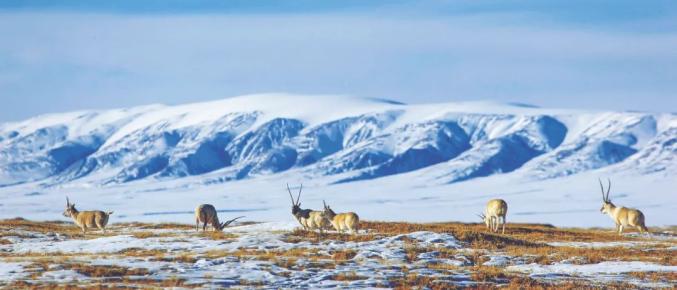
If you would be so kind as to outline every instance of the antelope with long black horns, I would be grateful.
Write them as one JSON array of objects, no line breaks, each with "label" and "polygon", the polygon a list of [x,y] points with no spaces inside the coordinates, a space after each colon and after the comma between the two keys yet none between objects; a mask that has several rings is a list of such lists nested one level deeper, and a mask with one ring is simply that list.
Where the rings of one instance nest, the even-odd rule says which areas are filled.
[{"label": "antelope with long black horns", "polygon": [[309,209],[301,209],[300,197],[303,185],[300,186],[296,200],[294,200],[291,190],[287,183],[287,189],[291,199],[292,203],[292,214],[297,220],[305,230],[312,230],[319,229],[321,235],[326,224],[321,211],[316,211]]},{"label": "antelope with long black horns", "polygon": [[613,204],[609,196],[611,186],[611,182],[609,179],[606,191],[600,179],[599,182],[602,192],[603,202],[600,212],[608,215],[614,220],[617,233],[622,236],[623,228],[627,226],[631,226],[637,228],[642,233],[649,231],[645,225],[645,218],[643,213],[639,210],[632,208],[618,207]]}]

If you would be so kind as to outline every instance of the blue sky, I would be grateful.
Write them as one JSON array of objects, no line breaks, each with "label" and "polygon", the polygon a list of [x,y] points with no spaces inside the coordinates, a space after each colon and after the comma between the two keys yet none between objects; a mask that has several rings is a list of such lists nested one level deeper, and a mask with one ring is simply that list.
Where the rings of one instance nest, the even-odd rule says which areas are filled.
[{"label": "blue sky", "polygon": [[42,113],[132,106],[153,103],[175,104],[215,99],[251,93],[280,92],[311,94],[341,94],[392,99],[408,103],[478,100],[527,103],[547,107],[579,108],[609,110],[677,111],[677,6],[669,1],[638,2],[634,1],[175,1],[78,1],[5,1],[0,5],[0,121],[18,120]]}]

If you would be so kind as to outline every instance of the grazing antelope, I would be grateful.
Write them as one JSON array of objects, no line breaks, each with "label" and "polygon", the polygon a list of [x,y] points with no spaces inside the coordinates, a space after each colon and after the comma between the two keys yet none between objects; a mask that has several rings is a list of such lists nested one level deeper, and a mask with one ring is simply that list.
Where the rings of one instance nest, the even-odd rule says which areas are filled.
[{"label": "grazing antelope", "polygon": [[330,207],[326,205],[325,201],[323,200],[324,207],[323,216],[340,234],[344,231],[350,231],[351,234],[357,233],[359,229],[359,219],[358,215],[353,212],[342,213],[336,214]]},{"label": "grazing antelope", "polygon": [[636,228],[641,232],[639,233],[649,232],[645,224],[645,217],[641,211],[633,208],[619,207],[615,206],[611,201],[609,197],[611,183],[608,179],[608,187],[605,194],[604,187],[600,179],[599,181],[603,198],[603,204],[600,210],[601,213],[609,215],[614,220],[618,234],[622,235],[624,225],[625,226],[631,226]]},{"label": "grazing antelope", "polygon": [[319,211],[315,211],[310,209],[300,209],[300,197],[302,189],[302,183],[297,196],[296,202],[294,199],[288,184],[287,183],[287,187],[292,203],[292,214],[302,226],[306,231],[311,230],[319,229],[321,235],[323,232],[323,230],[326,225],[325,220],[323,216],[323,212]]},{"label": "grazing antelope", "polygon": [[97,228],[101,230],[104,235],[105,233],[105,228],[107,224],[109,217],[114,212],[92,211],[79,211],[75,208],[75,204],[70,203],[67,196],[67,201],[66,208],[63,214],[66,217],[70,217],[74,220],[75,224],[80,227],[84,236],[88,228]]},{"label": "grazing antelope", "polygon": [[199,231],[199,224],[203,222],[203,231],[206,231],[207,224],[211,225],[214,231],[218,230],[221,231],[230,224],[236,220],[245,217],[243,216],[237,217],[228,221],[224,223],[220,223],[217,214],[217,212],[214,206],[210,204],[200,204],[195,210],[196,227],[196,231]]},{"label": "grazing antelope", "polygon": [[484,214],[479,215],[485,224],[487,228],[494,232],[498,232],[499,222],[501,222],[502,226],[502,234],[505,234],[505,229],[507,210],[508,209],[507,204],[504,200],[500,199],[492,199],[487,203]]}]

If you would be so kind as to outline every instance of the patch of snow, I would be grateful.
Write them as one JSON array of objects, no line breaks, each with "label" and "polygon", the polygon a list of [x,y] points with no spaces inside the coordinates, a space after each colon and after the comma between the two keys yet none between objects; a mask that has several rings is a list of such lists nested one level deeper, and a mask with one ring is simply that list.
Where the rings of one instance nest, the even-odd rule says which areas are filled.
[{"label": "patch of snow", "polygon": [[582,265],[564,264],[558,263],[550,265],[542,265],[534,263],[526,265],[517,265],[505,267],[509,271],[528,273],[531,275],[543,276],[552,275],[574,275],[589,276],[599,274],[616,274],[632,272],[677,272],[677,266],[660,265],[652,263],[635,261],[627,262],[603,262],[595,264],[586,264]]},{"label": "patch of snow", "polygon": [[0,250],[16,253],[34,253],[38,252],[43,253],[114,253],[133,248],[138,248],[150,250],[157,249],[162,249],[170,251],[188,250],[199,251],[206,251],[215,247],[218,247],[228,242],[205,239],[204,238],[187,241],[181,238],[153,238],[139,239],[129,235],[118,235],[114,236],[104,237],[85,240],[61,240],[63,241],[43,240],[33,241],[29,240],[25,240],[19,243],[0,246]]},{"label": "patch of snow", "polygon": [[0,274],[1,280],[8,281],[12,281],[20,279],[27,277],[29,273],[25,272],[23,267],[31,263],[23,262],[8,262],[0,261]]},{"label": "patch of snow", "polygon": [[550,242],[546,244],[557,247],[565,247],[588,248],[593,249],[598,248],[621,247],[625,247],[630,248],[639,247],[647,245],[660,245],[665,243],[654,241],[622,241],[610,242],[573,242],[570,241],[566,242]]},{"label": "patch of snow", "polygon": [[503,255],[491,255],[489,256],[490,260],[485,262],[481,265],[488,266],[492,266],[503,267],[508,266],[511,262],[511,256]]},{"label": "patch of snow", "polygon": [[43,273],[37,280],[49,282],[63,283],[67,283],[81,281],[86,281],[90,278],[77,272],[72,270],[55,270],[53,271],[48,271]]}]

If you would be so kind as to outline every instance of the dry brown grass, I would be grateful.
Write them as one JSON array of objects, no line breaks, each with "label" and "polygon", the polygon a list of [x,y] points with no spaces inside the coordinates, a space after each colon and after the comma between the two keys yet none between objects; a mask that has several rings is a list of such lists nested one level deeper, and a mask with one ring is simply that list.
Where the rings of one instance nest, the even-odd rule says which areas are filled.
[{"label": "dry brown grass", "polygon": [[[461,267],[440,263],[429,264],[427,268],[443,272],[468,273],[475,283],[474,288],[490,288],[500,284],[509,289],[585,289],[596,288],[625,289],[638,287],[625,283],[596,285],[579,278],[550,281],[533,279],[519,273],[504,272],[500,267],[481,266],[487,259],[487,254],[502,253],[512,256],[528,257],[529,262],[549,264],[567,259],[580,263],[596,263],[604,261],[644,261],[675,266],[677,262],[669,248],[677,243],[667,240],[665,244],[641,246],[635,248],[623,247],[595,248],[558,247],[550,246],[545,243],[570,241],[585,242],[640,241],[645,237],[620,237],[608,230],[555,228],[549,225],[525,224],[508,224],[505,235],[487,232],[483,224],[467,224],[451,222],[418,224],[414,223],[361,221],[361,229],[367,229],[369,234],[353,235],[341,235],[329,232],[324,235],[299,229],[283,235],[283,240],[290,242],[305,241],[320,245],[327,240],[362,242],[400,234],[406,234],[416,231],[428,231],[451,234],[473,250],[460,250],[435,247],[422,248],[415,240],[403,238],[407,262],[415,262],[421,253],[435,251],[439,252],[438,259],[451,259],[460,255],[469,259],[473,266]],[[196,287],[200,285],[186,285],[184,280],[176,278],[160,281],[142,277],[149,274],[147,269],[134,269],[112,266],[95,266],[82,262],[71,262],[72,257],[94,257],[105,254],[39,253],[0,253],[6,261],[28,261],[32,263],[26,267],[32,280],[38,277],[52,264],[60,264],[64,267],[97,279],[89,284],[49,284],[18,281],[6,286],[13,288],[52,289],[72,289],[76,287],[99,289],[156,288],[171,287]],[[239,249],[235,251],[213,250],[198,256],[209,259],[231,256],[244,260],[268,261],[278,266],[299,271],[314,268],[332,268],[352,261],[357,253],[354,249],[326,253],[316,249],[297,248],[286,250],[267,250]],[[170,224],[125,223],[114,225],[113,229],[123,228],[137,238],[170,237],[183,235],[220,240],[235,239],[237,235],[216,231],[195,233],[192,225],[182,224]],[[71,223],[57,222],[33,222],[19,218],[8,220],[0,220],[0,237],[10,235],[24,235],[8,232],[12,229],[22,229],[39,233],[58,233],[68,237],[82,239],[79,228]],[[390,280],[389,284],[381,286],[402,289],[420,288],[443,289],[455,288],[452,282],[408,272],[404,266],[402,277]],[[148,250],[135,248],[108,255],[145,258],[152,261],[195,263],[198,257],[194,252],[169,253],[163,250]],[[649,282],[677,283],[677,273],[628,273],[627,275],[636,279]],[[366,279],[348,271],[331,278],[337,281],[350,281]],[[261,281],[242,281],[243,286],[264,286]],[[673,227],[658,230],[674,232],[677,228]],[[102,236],[95,233],[84,238],[96,238]],[[185,232],[155,231],[157,229],[175,230]],[[9,244],[10,240],[0,239],[0,244]],[[300,258],[308,262],[303,264],[297,263]]]},{"label": "dry brown grass", "polygon": [[12,244],[12,242],[6,239],[0,239],[0,245],[5,245]]},{"label": "dry brown grass", "polygon": [[[258,250],[241,248],[236,251],[215,250],[206,252],[204,256],[209,259],[224,257],[236,257],[241,260],[247,260],[268,261],[282,268],[291,269],[304,270],[296,265],[297,261],[302,258],[308,261],[307,267],[318,268],[333,268],[337,265],[331,256],[324,254],[320,254],[318,249],[295,248],[286,250]],[[350,255],[338,253],[339,256],[344,255]]]},{"label": "dry brown grass", "polygon": [[449,289],[449,287],[454,287],[451,285],[446,285],[442,283],[433,283],[435,280],[431,277],[419,275],[418,274],[405,272],[403,277],[399,278],[389,279],[389,284],[383,286],[398,289],[422,289],[426,288],[433,289]]},{"label": "dry brown grass", "polygon": [[335,263],[340,265],[344,264],[352,259],[356,256],[357,252],[349,249],[350,250],[345,250],[333,252],[331,257],[334,261]]},{"label": "dry brown grass", "polygon": [[454,265],[443,263],[431,263],[427,265],[426,268],[434,270],[443,271],[441,272],[448,271],[452,271],[456,272],[463,268]]},{"label": "dry brown grass", "polygon": [[677,284],[677,272],[630,272],[625,274],[627,275],[644,281],[659,282]]},{"label": "dry brown grass", "polygon": [[68,226],[73,224],[59,221],[40,222],[36,222],[27,220],[20,217],[16,218],[10,219],[0,220],[0,228],[5,229],[17,229],[17,228],[41,233],[48,232],[58,232],[62,230]]},{"label": "dry brown grass", "polygon": [[[54,233],[58,233],[68,238],[91,239],[107,236],[117,235],[108,229],[105,235],[99,229],[89,229],[86,235],[83,236],[81,229],[72,222],[52,221],[39,222],[31,221],[18,217],[19,218],[0,220],[0,229],[4,230],[19,229],[45,234]],[[9,233],[6,235],[15,235],[17,234]]]},{"label": "dry brown grass", "polygon": [[178,235],[176,233],[168,232],[163,232],[143,231],[139,231],[137,232],[133,232],[132,235],[133,236],[138,239],[154,238],[163,237],[173,237]]},{"label": "dry brown grass", "polygon": [[404,238],[403,241],[403,248],[406,254],[406,258],[407,262],[414,262],[418,259],[418,255],[422,253],[429,252],[429,250],[423,247],[417,246],[419,245],[415,242],[408,238]]},{"label": "dry brown grass", "polygon": [[44,272],[48,270],[49,266],[52,262],[48,260],[44,259],[34,260],[30,265],[24,267],[24,271],[28,272],[30,273],[28,277],[32,279],[36,279],[41,276]]},{"label": "dry brown grass", "polygon": [[94,265],[82,263],[67,263],[62,265],[64,269],[76,271],[77,272],[88,277],[101,278],[120,278],[132,276],[145,276],[149,274],[148,270],[144,268],[130,268],[118,266],[110,265]]},{"label": "dry brown grass", "polygon": [[507,274],[503,270],[502,268],[490,266],[482,266],[476,265],[471,268],[471,276],[470,274],[472,280],[478,282],[494,282],[500,280],[504,280],[508,278]]},{"label": "dry brown grass", "polygon": [[238,235],[230,233],[219,231],[205,231],[200,233],[200,235],[213,240],[231,240],[235,239],[239,236]]},{"label": "dry brown grass", "polygon": [[504,288],[511,289],[537,290],[554,289],[568,290],[589,289],[609,289],[614,290],[637,289],[642,289],[639,287],[629,283],[618,283],[596,284],[586,280],[568,280],[564,281],[560,280],[556,281],[552,281],[538,280],[527,277],[511,277],[509,284]]},{"label": "dry brown grass", "polygon": [[129,223],[116,223],[114,227],[125,227],[129,228],[148,229],[158,229],[179,230],[194,230],[195,226],[190,224],[170,223],[149,223],[131,222]]},{"label": "dry brown grass", "polygon": [[0,226],[0,237],[11,237],[26,238],[30,238],[33,236],[31,235],[22,233],[18,233],[10,230],[12,228]]},{"label": "dry brown grass", "polygon": [[187,263],[195,263],[197,260],[196,254],[192,252],[182,252],[176,253],[174,252],[170,254],[165,250],[159,250],[157,249],[149,250],[138,248],[130,248],[119,252],[116,254],[126,257],[138,257],[149,258],[153,261],[178,262]]},{"label": "dry brown grass", "polygon": [[229,256],[252,260],[274,261],[282,257],[287,258],[304,258],[321,259],[332,260],[331,256],[320,254],[318,249],[295,248],[286,250],[273,250],[269,251],[265,250],[258,250],[241,248],[236,251],[230,251],[218,250],[208,251],[204,254],[206,258],[217,258]]},{"label": "dry brown grass", "polygon": [[166,250],[155,249],[151,250],[144,249],[140,248],[130,248],[117,252],[117,254],[128,257],[161,257],[165,255],[166,254]]},{"label": "dry brown grass", "polygon": [[[471,223],[446,222],[440,223],[415,223],[395,222],[361,221],[361,228],[376,232],[375,236],[382,235],[388,236],[411,233],[417,231],[428,231],[451,234],[463,242],[467,243],[471,248],[496,250],[508,247],[541,247],[548,242],[565,242],[569,241],[584,242],[638,241],[646,240],[644,236],[637,237],[619,236],[606,229],[593,229],[559,228],[545,224],[518,224],[512,223],[507,225],[505,235],[488,232],[483,224]],[[675,236],[672,232],[676,227],[668,227],[659,229],[669,235]]]},{"label": "dry brown grass", "polygon": [[[491,233],[485,230],[484,224],[468,224],[452,222],[444,223],[420,223],[389,222],[367,221],[363,221],[360,226],[364,229],[369,229],[383,235],[391,235],[406,234],[417,231],[428,231],[451,234],[460,240],[468,244],[473,248],[494,249],[499,249],[509,245],[530,246],[536,246],[540,243],[535,243],[527,240],[517,239],[508,234],[502,235]],[[539,227],[548,228],[547,224]]]},{"label": "dry brown grass", "polygon": [[22,253],[4,252],[0,252],[0,257],[7,258],[40,258],[49,257],[53,258],[60,257],[58,258],[77,256],[88,256],[97,255],[99,254],[79,253],[75,253],[53,252],[34,252],[30,251]]},{"label": "dry brown grass", "polygon": [[330,278],[330,280],[339,281],[349,281],[364,280],[368,278],[363,276],[358,275],[354,272],[344,272],[346,273],[341,273],[334,275]]},{"label": "dry brown grass", "polygon": [[173,262],[188,263],[192,264],[196,262],[198,260],[194,253],[190,252],[183,252],[169,256],[163,256],[159,257],[157,256],[151,259],[152,260],[168,262]]},{"label": "dry brown grass", "polygon": [[520,247],[512,246],[501,249],[508,254],[514,256],[518,256],[533,255],[535,259],[534,262],[541,264],[549,264],[571,258],[578,257],[584,258],[583,262],[587,264],[608,261],[643,261],[675,266],[677,262],[673,251],[666,249],[647,250],[639,248],[616,247],[596,248],[554,247],[545,245],[537,247]]},{"label": "dry brown grass", "polygon": [[311,231],[306,231],[302,229],[296,228],[291,233],[285,234],[282,240],[289,243],[308,242],[317,243],[321,242],[325,240],[333,240],[349,242],[360,242],[371,241],[382,237],[381,235],[369,234],[352,235],[348,234],[339,234],[334,232],[330,233],[326,232],[321,235],[317,232]]},{"label": "dry brown grass", "polygon": [[34,289],[65,290],[98,289],[120,290],[125,289],[161,289],[178,287],[183,288],[197,288],[200,286],[198,285],[185,284],[186,280],[176,277],[172,277],[162,280],[139,278],[132,279],[124,278],[119,280],[102,282],[81,282],[77,284],[73,283],[65,284],[60,284],[40,282],[19,281],[15,281],[8,285],[6,289]]},{"label": "dry brown grass", "polygon": [[[471,278],[476,284],[468,287],[472,289],[518,289],[522,290],[551,289],[564,289],[568,290],[579,289],[638,289],[639,287],[632,284],[626,283],[595,284],[587,280],[559,280],[553,281],[543,280],[539,280],[528,277],[515,274],[502,272],[501,268],[480,266],[472,268]],[[389,280],[389,284],[381,286],[397,289],[455,289],[461,287],[451,281],[438,280],[434,278],[426,276],[422,276],[412,273],[405,272],[403,277]]]}]

